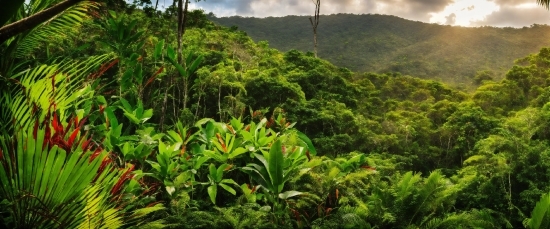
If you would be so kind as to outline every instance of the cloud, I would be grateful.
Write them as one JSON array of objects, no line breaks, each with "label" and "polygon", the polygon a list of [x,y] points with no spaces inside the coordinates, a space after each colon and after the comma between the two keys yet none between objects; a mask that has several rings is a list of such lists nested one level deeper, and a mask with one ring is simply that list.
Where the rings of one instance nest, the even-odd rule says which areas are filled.
[{"label": "cloud", "polygon": [[[415,20],[425,19],[429,19],[428,13],[440,11],[448,4],[455,0],[355,0],[321,0],[321,14],[349,13],[362,14],[372,13],[385,14],[391,14]],[[293,15],[308,15],[313,14],[314,8],[314,4],[309,0],[207,0],[192,4],[194,8],[202,8],[207,12],[212,11],[219,16],[231,16],[235,15],[260,17]]]},{"label": "cloud", "polygon": [[449,15],[446,18],[446,23],[444,24],[453,25],[454,25],[456,21],[456,14],[453,13]]},{"label": "cloud", "polygon": [[532,0],[493,0],[495,3],[501,6],[515,6],[523,4],[533,3],[536,1]]},{"label": "cloud", "polygon": [[[470,24],[474,26],[479,26],[488,25],[500,27],[521,27],[530,25],[535,24],[546,24],[550,23],[550,16],[549,12],[542,7],[538,6],[534,7],[522,7],[519,5],[505,5],[501,6],[499,11],[496,11],[489,15],[483,20],[475,21]],[[506,0],[509,2],[514,2],[511,0]],[[516,1],[520,3],[520,0]]]},{"label": "cloud", "polygon": [[[468,26],[488,25],[497,26],[523,26],[535,23],[547,23],[550,14],[542,7],[537,5],[534,0],[321,0],[321,14],[351,13],[356,14],[385,14],[394,15],[411,20],[438,23]],[[311,0],[202,0],[196,4],[193,0],[190,8],[201,8],[208,12],[212,12],[220,17],[237,15],[248,17],[277,17],[289,15],[314,15],[314,5]]]}]

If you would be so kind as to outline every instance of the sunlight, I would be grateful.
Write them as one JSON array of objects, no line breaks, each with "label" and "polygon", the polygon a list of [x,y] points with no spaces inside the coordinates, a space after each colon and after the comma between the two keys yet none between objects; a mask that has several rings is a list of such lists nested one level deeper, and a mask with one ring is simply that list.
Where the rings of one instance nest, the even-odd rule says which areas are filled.
[{"label": "sunlight", "polygon": [[478,21],[482,20],[487,16],[496,11],[500,11],[500,7],[495,2],[487,0],[457,0],[457,1],[447,6],[443,11],[436,13],[431,14],[430,22],[432,23],[447,24],[447,17],[453,13],[456,17],[453,25],[468,26],[474,21]]}]

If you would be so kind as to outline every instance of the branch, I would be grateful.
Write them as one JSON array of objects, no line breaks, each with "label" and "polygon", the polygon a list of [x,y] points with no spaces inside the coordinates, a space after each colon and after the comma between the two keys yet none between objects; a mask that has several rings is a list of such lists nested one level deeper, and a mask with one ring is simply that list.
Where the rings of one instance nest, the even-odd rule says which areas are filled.
[{"label": "branch", "polygon": [[4,43],[7,40],[12,37],[29,30],[37,26],[55,16],[67,9],[71,7],[84,0],[65,0],[51,7],[26,18],[20,20],[4,26],[0,28],[0,44]]}]

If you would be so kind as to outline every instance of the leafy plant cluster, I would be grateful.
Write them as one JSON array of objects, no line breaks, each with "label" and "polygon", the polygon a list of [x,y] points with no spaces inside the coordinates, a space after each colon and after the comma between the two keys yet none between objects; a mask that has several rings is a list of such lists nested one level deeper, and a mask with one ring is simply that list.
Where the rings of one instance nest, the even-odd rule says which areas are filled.
[{"label": "leafy plant cluster", "polygon": [[[1,44],[0,87],[0,224],[10,228],[397,228],[545,228],[550,224],[548,131],[550,100],[548,76],[550,49],[545,48],[518,61],[502,81],[494,82],[480,75],[477,90],[472,93],[461,92],[439,82],[395,74],[355,73],[305,53],[293,50],[283,53],[269,47],[267,42],[254,43],[245,33],[213,24],[201,11],[191,12],[183,42],[183,58],[178,58],[173,22],[170,12],[152,14],[111,1],[104,5],[83,1],[48,23],[13,37]],[[31,1],[30,6],[49,3],[45,1]]]}]

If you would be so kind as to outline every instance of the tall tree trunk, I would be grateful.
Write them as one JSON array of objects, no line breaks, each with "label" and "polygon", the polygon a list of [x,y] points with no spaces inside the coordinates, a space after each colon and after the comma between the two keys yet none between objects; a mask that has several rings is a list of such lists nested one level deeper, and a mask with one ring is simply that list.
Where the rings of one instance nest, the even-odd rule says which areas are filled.
[{"label": "tall tree trunk", "polygon": [[[189,75],[188,75],[184,77],[183,78],[183,87],[184,92],[183,99],[183,109],[185,110],[187,107],[188,100],[189,96],[188,97],[189,91]],[[183,35],[185,32],[185,25],[187,20],[188,8],[189,0],[186,0],[185,2],[185,6],[183,12],[181,33],[183,37]],[[186,62],[180,60],[181,65],[187,70]]]},{"label": "tall tree trunk", "polygon": [[[183,0],[177,0],[178,4],[178,23],[177,28],[178,26],[177,37],[177,62],[181,64],[182,56],[182,37],[183,35],[182,30],[183,26],[182,21],[183,23]],[[173,84],[174,77],[170,76],[168,80],[166,81],[165,90],[165,94],[163,100],[162,110],[160,123],[161,127],[161,131],[163,131],[163,127],[165,119],[168,101],[167,102],[168,97],[169,89]],[[178,117],[173,117],[176,118]]]},{"label": "tall tree trunk", "polygon": [[177,41],[177,59],[178,63],[181,63],[182,57],[182,45],[183,27],[184,27],[183,20],[184,16],[183,9],[183,0],[178,0],[178,22]]},{"label": "tall tree trunk", "polygon": [[37,13],[33,15],[12,23],[4,26],[0,28],[0,44],[4,43],[8,39],[20,33],[24,32],[33,28],[48,20],[62,12],[67,9],[84,0],[65,0],[51,7]]},{"label": "tall tree trunk", "polygon": [[309,19],[313,29],[314,37],[314,54],[317,59],[317,29],[319,22],[320,4],[320,0],[312,0],[315,5],[315,11],[314,18],[310,17]]}]

